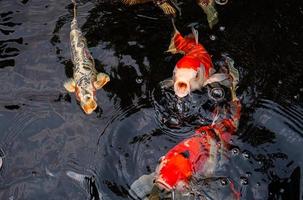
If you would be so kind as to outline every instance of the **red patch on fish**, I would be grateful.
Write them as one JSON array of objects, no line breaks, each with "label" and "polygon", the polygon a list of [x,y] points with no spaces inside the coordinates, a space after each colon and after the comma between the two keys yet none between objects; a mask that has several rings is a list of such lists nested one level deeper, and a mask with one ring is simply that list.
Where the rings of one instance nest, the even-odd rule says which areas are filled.
[{"label": "red patch on fish", "polygon": [[211,147],[210,143],[212,139],[211,135],[207,134],[204,135],[200,134],[196,134],[190,138],[184,140],[176,146],[169,151],[162,160],[158,173],[159,177],[155,180],[164,183],[171,188],[175,188],[180,182],[184,183],[186,187],[187,186],[192,176],[197,170],[202,169],[205,163],[209,159],[210,151],[210,147]]},{"label": "red patch on fish", "polygon": [[210,72],[210,70],[213,66],[212,62],[211,57],[201,43],[196,43],[195,39],[188,37],[183,37],[180,33],[176,33],[175,37],[173,38],[174,46],[178,52],[183,52],[185,55],[177,62],[176,67],[179,68],[190,68],[195,70],[196,71],[201,67],[205,68],[206,77],[208,77]]},{"label": "red patch on fish", "polygon": [[[183,187],[189,187],[190,180],[194,174],[198,172],[203,174],[205,172],[212,169],[216,163],[212,156],[218,153],[220,146],[217,142],[220,137],[220,141],[227,142],[231,137],[231,135],[235,133],[237,129],[237,124],[240,116],[241,106],[239,100],[232,102],[236,107],[230,118],[224,119],[218,122],[213,125],[203,126],[197,129],[194,135],[191,137],[182,141],[170,150],[168,152],[162,159],[158,167],[155,181],[158,186],[163,186],[167,189],[176,189],[179,183],[184,183]],[[231,188],[237,200],[240,194],[236,191],[233,184],[231,184]]]}]

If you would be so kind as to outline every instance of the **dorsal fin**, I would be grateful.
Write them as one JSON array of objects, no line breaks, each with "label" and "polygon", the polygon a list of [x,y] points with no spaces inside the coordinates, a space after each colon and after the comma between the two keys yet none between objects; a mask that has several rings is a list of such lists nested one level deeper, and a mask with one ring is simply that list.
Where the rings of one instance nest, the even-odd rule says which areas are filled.
[{"label": "dorsal fin", "polygon": [[173,28],[175,33],[178,33],[179,32],[176,27],[174,18],[171,19]]},{"label": "dorsal fin", "polygon": [[197,30],[192,26],[191,30],[192,28],[192,33],[194,37],[196,44],[198,44],[198,36],[199,34]]}]

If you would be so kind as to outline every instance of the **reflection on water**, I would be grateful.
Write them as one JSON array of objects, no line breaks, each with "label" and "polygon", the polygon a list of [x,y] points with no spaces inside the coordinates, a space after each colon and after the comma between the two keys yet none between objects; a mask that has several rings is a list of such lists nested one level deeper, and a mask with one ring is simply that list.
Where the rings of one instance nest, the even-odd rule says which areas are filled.
[{"label": "reflection on water", "polygon": [[[72,11],[71,1],[55,1],[1,0],[0,6],[0,147],[3,164],[0,170],[0,199],[132,199],[128,193],[131,184],[143,174],[149,174],[154,171],[159,158],[178,142],[192,133],[193,129],[199,125],[211,123],[212,118],[211,114],[215,102],[208,97],[207,90],[198,91],[183,100],[179,100],[173,95],[172,90],[160,90],[159,82],[172,76],[174,65],[179,57],[164,53],[168,45],[172,30],[169,19],[162,14],[161,10],[149,4],[127,7],[116,1],[80,1],[78,20],[88,41],[88,45],[95,59],[97,69],[110,75],[112,81],[96,96],[100,101],[100,107],[93,115],[87,116],[82,113],[77,103],[63,88],[63,81],[72,76],[72,65],[70,61],[69,30]],[[220,62],[222,53],[227,53],[235,60],[235,64],[240,72],[240,82],[238,93],[242,100],[243,110],[238,133],[231,141],[231,149],[224,153],[226,159],[217,168],[217,175],[233,182],[236,190],[241,191],[241,199],[302,199],[303,126],[302,83],[302,24],[303,6],[287,0],[276,1],[270,0],[265,2],[247,1],[230,2],[223,7],[217,5],[220,16],[220,24],[211,31],[199,7],[194,7],[189,1],[181,4],[183,15],[177,19],[177,25],[182,32],[189,33],[189,24],[195,24],[200,33],[200,40],[212,55],[215,63]],[[194,189],[206,193],[210,199],[224,199],[229,192],[223,179],[215,179],[205,187],[198,179]]]},{"label": "reflection on water", "polygon": [[[8,67],[9,66],[13,67],[15,64],[15,60],[12,58],[14,57],[18,55],[19,55],[19,51],[18,46],[23,44],[23,38],[17,38],[9,37],[9,39],[4,40],[0,40],[0,68]],[[2,34],[7,36],[12,35],[15,31],[15,26],[18,26],[22,24],[13,22],[14,14],[15,13],[17,13],[17,11],[13,12],[14,11],[10,11],[6,12],[0,13],[0,31]]]}]

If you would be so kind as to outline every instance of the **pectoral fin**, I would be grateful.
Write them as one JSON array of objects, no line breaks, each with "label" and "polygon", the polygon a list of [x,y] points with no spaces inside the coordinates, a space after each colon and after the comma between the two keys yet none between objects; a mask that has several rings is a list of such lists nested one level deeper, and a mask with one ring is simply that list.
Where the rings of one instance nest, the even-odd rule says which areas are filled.
[{"label": "pectoral fin", "polygon": [[99,73],[97,76],[97,80],[93,83],[95,88],[97,89],[101,89],[106,83],[110,81],[110,79],[108,75],[104,73]]},{"label": "pectoral fin", "polygon": [[222,83],[229,78],[229,75],[227,74],[221,73],[217,73],[213,75],[206,80],[203,84],[203,86],[210,84],[215,82]]},{"label": "pectoral fin", "polygon": [[198,36],[199,34],[197,30],[193,27],[192,28],[192,33],[194,37],[196,44],[198,44]]},{"label": "pectoral fin", "polygon": [[154,178],[155,174],[156,173],[152,173],[147,175],[142,175],[139,179],[135,180],[133,184],[131,186],[129,191],[130,195],[136,199],[140,198],[141,199],[146,199],[147,197],[150,193],[152,189],[154,184],[153,183]]},{"label": "pectoral fin", "polygon": [[73,80],[72,78],[64,82],[64,86],[67,91],[70,92],[75,92],[76,82],[75,84],[74,78]]},{"label": "pectoral fin", "polygon": [[162,88],[168,88],[173,86],[174,84],[173,80],[171,79],[167,79],[160,82],[161,89]]}]

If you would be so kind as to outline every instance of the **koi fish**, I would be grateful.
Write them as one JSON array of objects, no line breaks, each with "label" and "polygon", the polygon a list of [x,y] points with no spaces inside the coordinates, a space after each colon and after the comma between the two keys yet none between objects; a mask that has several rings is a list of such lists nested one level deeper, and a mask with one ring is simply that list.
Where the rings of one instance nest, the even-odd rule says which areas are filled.
[{"label": "koi fish", "polygon": [[219,148],[216,137],[219,137],[223,143],[227,143],[230,139],[232,134],[234,134],[236,130],[240,114],[241,106],[239,101],[232,102],[234,111],[233,116],[229,119],[225,119],[212,125],[202,127],[196,130],[195,134],[191,137],[182,141],[168,152],[165,156],[160,159],[160,163],[156,169],[155,184],[161,188],[170,191],[174,189],[181,190],[186,188],[189,184],[190,179],[194,174],[198,172],[209,178],[216,166],[216,159]]},{"label": "koi fish", "polygon": [[[152,190],[160,191],[164,190],[169,193],[188,193],[191,189],[191,184],[192,178],[199,174],[206,178],[210,177],[213,175],[220,157],[219,154],[225,146],[231,137],[237,129],[241,106],[239,100],[237,100],[232,102],[233,111],[234,113],[230,119],[225,119],[212,125],[205,126],[201,127],[195,131],[195,134],[179,143],[174,147],[168,151],[166,155],[160,158],[158,166],[156,168],[155,172],[150,175],[145,175],[140,178],[139,182],[135,182],[131,187],[131,194],[138,196],[137,191],[140,191],[140,197],[144,199],[144,195],[142,193],[150,192],[148,199],[158,199],[158,193]],[[233,199],[240,199],[240,194],[235,189],[233,184],[231,181],[230,188],[233,194]],[[147,180],[149,180],[147,187],[142,189],[143,188],[139,186]],[[218,143],[221,139],[222,143]]]},{"label": "koi fish", "polygon": [[86,39],[81,31],[78,27],[76,16],[76,4],[75,0],[73,0],[74,8],[74,17],[71,24],[70,41],[71,39],[71,54],[73,65],[73,77],[64,83],[66,90],[70,92],[75,92],[75,96],[81,107],[86,114],[90,114],[97,108],[96,97],[96,90],[101,89],[110,79],[108,75],[104,73],[98,73],[95,67],[95,63],[93,58],[88,49]]},{"label": "koi fish", "polygon": [[[156,6],[160,7],[165,14],[167,15],[176,16],[177,12],[181,13],[181,9],[178,6],[174,0],[122,0],[123,3],[127,5],[144,4],[142,3],[154,2]],[[215,8],[215,1],[213,0],[196,0],[196,3],[202,8],[204,12],[207,16],[207,20],[210,28],[211,28],[216,24],[218,23],[218,14]]]},{"label": "koi fish", "polygon": [[176,28],[173,22],[175,32],[171,40],[171,42],[168,51],[173,54],[180,53],[185,55],[177,62],[173,72],[173,78],[166,80],[162,82],[162,86],[167,87],[173,86],[176,95],[181,98],[187,96],[192,91],[199,89],[208,84],[215,82],[220,82],[229,78],[226,73],[215,73],[211,57],[202,44],[198,43],[198,32],[192,27],[192,34],[184,38]]},{"label": "koi fish", "polygon": [[[198,128],[195,132],[195,134],[179,143],[167,152],[165,156],[161,157],[154,173],[152,174],[153,178],[153,185],[160,189],[169,192],[179,191],[178,192],[190,191],[190,184],[193,178],[196,174],[200,174],[204,177],[211,177],[213,174],[218,162],[218,154],[222,149],[227,147],[232,135],[235,133],[238,127],[238,123],[240,118],[241,106],[239,99],[236,97],[235,92],[236,89],[234,84],[238,82],[238,80],[232,80],[230,85],[235,98],[231,101],[228,112],[229,116],[224,118],[209,125]],[[235,189],[233,184],[230,184],[235,199],[240,199],[240,194]],[[138,183],[136,183],[131,186],[131,190],[136,191],[136,187],[138,187]],[[238,77],[236,74],[232,77]],[[145,174],[144,180],[147,179]],[[231,69],[229,73],[233,73]],[[221,144],[217,142],[221,140]],[[154,197],[150,197],[151,200]]]}]

